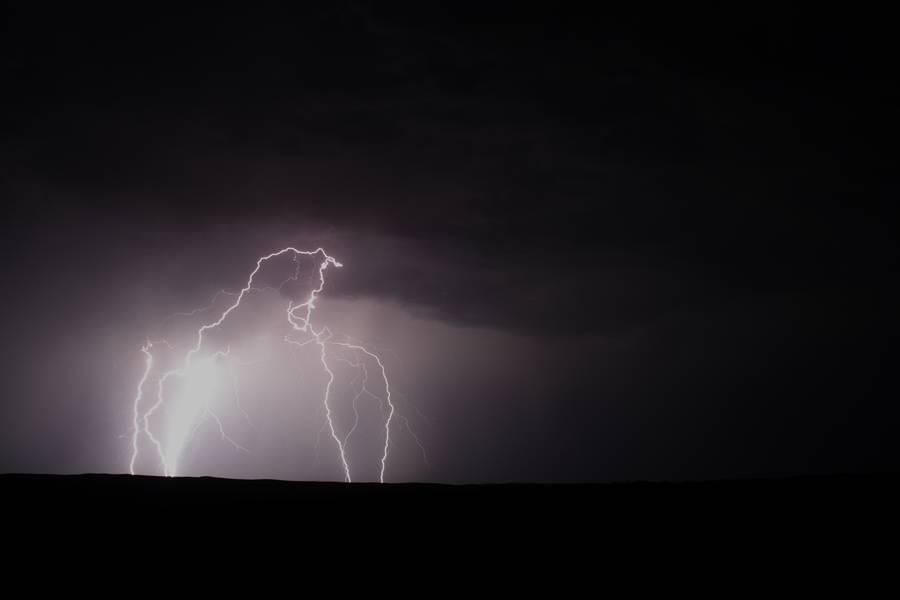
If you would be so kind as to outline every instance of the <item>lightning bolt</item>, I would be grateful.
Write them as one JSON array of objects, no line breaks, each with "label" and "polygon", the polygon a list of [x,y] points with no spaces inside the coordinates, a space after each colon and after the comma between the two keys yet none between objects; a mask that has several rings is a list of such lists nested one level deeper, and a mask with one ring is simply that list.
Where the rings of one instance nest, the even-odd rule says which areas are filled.
[{"label": "lightning bolt", "polygon": [[[318,346],[318,360],[327,378],[322,400],[328,429],[337,448],[345,482],[351,482],[351,465],[345,449],[359,422],[358,399],[365,394],[381,402],[384,421],[384,439],[380,459],[379,481],[383,483],[391,447],[392,424],[395,412],[387,370],[381,357],[358,340],[332,331],[328,326],[314,327],[313,316],[317,301],[324,289],[328,267],[341,268],[342,264],[320,247],[314,250],[302,250],[289,246],[258,258],[243,288],[238,292],[218,291],[208,305],[176,316],[193,316],[207,313],[215,307],[219,299],[226,296],[235,298],[214,320],[201,325],[193,336],[194,341],[176,367],[163,371],[156,379],[156,393],[151,405],[147,406],[146,390],[157,363],[155,349],[164,346],[167,351],[174,351],[176,347],[165,340],[147,341],[141,348],[144,358],[144,368],[133,400],[131,450],[129,473],[134,474],[140,451],[140,441],[144,435],[155,450],[164,475],[174,477],[182,450],[200,426],[200,419],[210,418],[217,426],[221,439],[242,451],[248,451],[228,435],[220,418],[213,410],[210,398],[206,398],[197,406],[181,406],[192,422],[192,427],[167,448],[151,427],[151,418],[166,402],[166,386],[174,379],[196,377],[198,370],[204,373],[216,369],[215,360],[230,357],[230,348],[203,355],[205,334],[221,326],[237,310],[248,295],[269,290],[282,291],[286,285],[300,279],[300,257],[320,258],[317,271],[318,283],[301,302],[288,301],[285,314],[291,333],[284,336],[284,342],[296,347]],[[362,386],[353,399],[354,423],[344,435],[339,435],[331,405],[331,395],[336,376],[331,364],[337,360],[363,371]],[[289,254],[295,265],[292,275],[276,286],[257,287],[254,280],[266,262]],[[385,392],[382,398],[367,387],[369,375],[367,365],[376,367]],[[249,424],[250,420],[240,400],[230,361],[226,369],[236,404]],[[425,456],[424,449],[405,417],[401,416],[406,428]]]}]

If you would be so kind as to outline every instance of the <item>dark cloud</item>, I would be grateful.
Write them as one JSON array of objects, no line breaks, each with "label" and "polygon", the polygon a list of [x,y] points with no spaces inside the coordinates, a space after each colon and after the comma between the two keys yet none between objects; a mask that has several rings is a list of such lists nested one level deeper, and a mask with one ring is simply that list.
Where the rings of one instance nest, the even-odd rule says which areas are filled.
[{"label": "dark cloud", "polygon": [[[287,243],[325,244],[348,266],[328,283],[335,298],[396,303],[408,314],[462,328],[503,333],[542,349],[557,374],[525,393],[505,377],[481,381],[481,398],[532,395],[517,422],[539,448],[557,448],[559,461],[541,453],[520,464],[518,438],[503,428],[499,410],[483,422],[477,457],[444,464],[446,477],[586,478],[696,475],[890,466],[898,455],[879,432],[897,419],[879,390],[894,353],[897,247],[895,238],[893,104],[883,27],[863,19],[786,9],[673,11],[654,15],[547,13],[545,7],[405,7],[398,11],[340,2],[330,9],[275,11],[109,9],[9,7],[2,44],[6,88],[0,125],[0,181],[7,291],[3,301],[6,365],[24,361],[37,371],[48,345],[102,328],[113,344],[131,344],[162,318],[239,281],[255,256]],[[4,407],[6,417],[30,415],[30,430],[5,436],[1,468],[55,470],[53,458],[23,459],[46,411],[32,381],[38,374],[12,367]],[[84,396],[102,386],[103,369],[90,364],[81,383],[74,372],[66,380]],[[460,435],[469,416],[449,414],[444,436]],[[105,435],[108,415],[99,407],[90,436]],[[450,404],[460,390],[448,385],[428,392]],[[816,439],[818,462],[802,462]],[[720,457],[700,447],[699,438],[720,449]]]}]

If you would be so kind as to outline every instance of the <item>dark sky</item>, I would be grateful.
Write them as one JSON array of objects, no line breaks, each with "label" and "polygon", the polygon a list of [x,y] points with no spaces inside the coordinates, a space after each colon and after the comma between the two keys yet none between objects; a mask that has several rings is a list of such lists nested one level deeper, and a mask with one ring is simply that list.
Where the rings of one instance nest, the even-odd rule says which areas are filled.
[{"label": "dark sky", "polygon": [[[1,34],[0,189],[4,262],[0,420],[0,471],[126,471],[130,400],[140,369],[140,345],[166,315],[204,304],[217,289],[239,287],[258,256],[288,244],[325,247],[346,265],[325,290],[341,317],[396,349],[397,385],[409,399],[408,413],[430,454],[431,468],[416,463],[414,448],[399,441],[395,478],[447,481],[678,479],[900,469],[898,386],[897,186],[895,36],[884,16],[813,12],[784,3],[589,13],[551,3],[392,5],[339,2],[289,9],[249,3],[242,11],[132,3],[115,8],[6,3]],[[301,445],[283,456],[305,460]]]}]

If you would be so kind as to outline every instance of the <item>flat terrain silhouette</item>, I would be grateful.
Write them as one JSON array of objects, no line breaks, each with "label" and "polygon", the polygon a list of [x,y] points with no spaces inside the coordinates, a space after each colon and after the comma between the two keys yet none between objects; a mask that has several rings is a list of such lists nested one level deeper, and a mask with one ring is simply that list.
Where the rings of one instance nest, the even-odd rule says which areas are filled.
[{"label": "flat terrain silhouette", "polygon": [[582,484],[534,484],[518,483],[479,485],[336,483],[225,479],[208,477],[163,477],[95,474],[73,475],[0,474],[0,494],[8,511],[23,520],[69,523],[89,518],[99,523],[130,519],[167,522],[200,523],[210,519],[221,519],[231,527],[277,521],[281,527],[300,526],[311,528],[352,527],[378,527],[387,522],[427,530],[452,530],[459,525],[517,529],[601,528],[606,531],[643,529],[750,530],[786,525],[796,529],[851,528],[893,521],[900,496],[900,476],[893,474],[844,475],[670,483],[637,482]]},{"label": "flat terrain silhouette", "polygon": [[740,585],[769,578],[810,576],[821,582],[854,561],[870,569],[893,569],[890,548],[897,537],[900,476],[889,474],[832,476],[680,483],[438,485],[432,484],[355,484],[106,475],[15,475],[0,475],[5,545],[20,557],[42,557],[48,552],[84,564],[122,563],[128,567],[178,565],[189,570],[209,557],[226,557],[237,562],[237,571],[215,575],[241,577],[250,563],[258,574],[333,571],[333,581],[343,581],[357,569],[372,573],[360,581],[375,581],[386,573],[423,575],[441,584],[487,577],[528,587],[535,578],[602,580],[616,573],[628,580],[664,586],[675,579],[713,581],[721,577]]}]

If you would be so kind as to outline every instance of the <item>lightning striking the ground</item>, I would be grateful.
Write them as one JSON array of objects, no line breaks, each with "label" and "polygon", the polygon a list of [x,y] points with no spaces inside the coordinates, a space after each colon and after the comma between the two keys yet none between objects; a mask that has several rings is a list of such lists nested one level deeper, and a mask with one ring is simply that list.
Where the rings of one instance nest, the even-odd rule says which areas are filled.
[{"label": "lightning striking the ground", "polygon": [[[159,352],[167,353],[168,363],[179,350],[176,345],[164,339],[147,341],[141,348],[144,358],[144,367],[133,398],[130,473],[135,475],[143,441],[154,450],[162,473],[167,476],[176,476],[183,453],[202,423],[208,420],[215,424],[221,439],[240,451],[248,451],[227,433],[222,421],[215,411],[214,401],[222,381],[248,424],[253,425],[240,398],[232,364],[250,364],[254,361],[234,363],[230,347],[214,350],[207,347],[208,334],[222,327],[251,294],[273,291],[283,293],[286,287],[297,283],[301,275],[301,259],[318,261],[316,281],[312,289],[300,298],[287,298],[283,321],[287,330],[282,341],[291,348],[317,348],[317,362],[326,378],[322,399],[327,429],[337,450],[344,481],[351,482],[351,463],[347,449],[360,423],[358,403],[364,396],[378,402],[383,423],[383,445],[380,449],[380,467],[377,481],[384,482],[392,442],[391,435],[396,413],[425,458],[425,451],[406,418],[396,412],[387,371],[381,356],[358,340],[335,332],[326,325],[314,326],[313,319],[316,304],[325,287],[328,268],[341,268],[342,264],[320,247],[312,251],[286,247],[260,257],[240,292],[218,291],[207,306],[173,316],[198,316],[212,312],[220,298],[226,297],[234,299],[216,317],[199,326],[190,336],[193,342],[171,368],[162,368]],[[335,362],[357,371],[349,385],[352,392],[353,423],[346,427],[338,426],[332,404],[332,393],[336,380]],[[277,285],[257,285],[256,279],[266,264],[281,257],[288,257],[295,263],[292,273]],[[153,417],[162,410],[172,416],[165,431]],[[377,389],[370,388],[372,370],[377,374]],[[173,394],[170,389],[177,382],[179,393]]]}]

